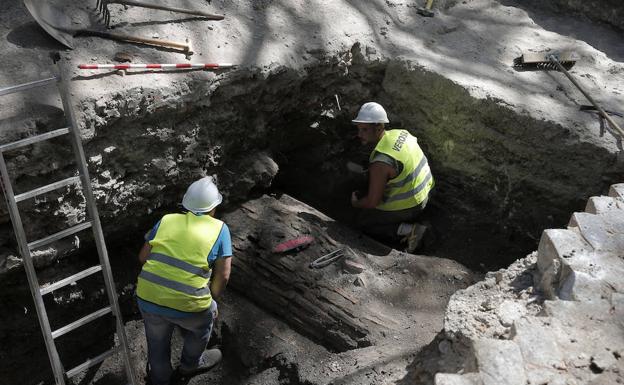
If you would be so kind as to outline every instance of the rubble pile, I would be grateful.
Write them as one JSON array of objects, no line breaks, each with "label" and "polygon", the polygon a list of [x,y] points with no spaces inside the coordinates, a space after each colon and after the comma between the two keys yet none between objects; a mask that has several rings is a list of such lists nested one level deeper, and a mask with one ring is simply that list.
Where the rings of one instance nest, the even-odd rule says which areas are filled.
[{"label": "rubble pile", "polygon": [[460,358],[463,368],[456,374],[439,373],[435,377],[435,385],[470,384],[498,385],[551,384],[614,384],[624,382],[624,362],[621,358],[624,351],[624,286],[621,278],[624,273],[624,183],[611,186],[608,196],[590,197],[584,212],[574,213],[566,229],[550,229],[544,231],[537,251],[513,264],[509,268],[489,273],[482,282],[454,294],[449,303],[445,320],[444,333],[445,339],[439,344]]}]

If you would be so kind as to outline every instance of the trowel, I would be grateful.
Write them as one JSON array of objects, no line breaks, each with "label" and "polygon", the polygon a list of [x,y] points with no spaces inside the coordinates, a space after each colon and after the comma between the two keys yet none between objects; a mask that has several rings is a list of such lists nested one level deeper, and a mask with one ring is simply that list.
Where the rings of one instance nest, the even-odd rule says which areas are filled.
[{"label": "trowel", "polygon": [[58,41],[67,47],[73,50],[73,37],[78,36],[95,36],[115,40],[179,50],[188,55],[192,54],[191,44],[186,43],[180,43],[163,40],[146,38],[129,35],[113,33],[88,29],[74,29],[70,27],[72,23],[71,19],[61,10],[49,4],[45,1],[31,0],[24,0],[24,4],[32,16],[42,28]]}]

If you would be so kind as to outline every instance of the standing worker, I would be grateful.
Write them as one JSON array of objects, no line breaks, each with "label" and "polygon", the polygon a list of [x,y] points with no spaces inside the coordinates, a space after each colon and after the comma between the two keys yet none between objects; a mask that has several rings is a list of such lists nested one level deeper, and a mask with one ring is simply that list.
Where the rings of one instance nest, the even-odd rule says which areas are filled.
[{"label": "standing worker", "polygon": [[146,236],[146,241],[139,254],[139,259],[143,266],[138,278],[137,290],[138,304],[144,320],[148,349],[148,375],[153,385],[169,385],[173,371],[171,364],[171,338],[175,325],[181,329],[184,341],[178,370],[181,375],[186,377],[214,366],[221,360],[222,354],[218,349],[205,350],[210,337],[214,321],[218,314],[216,300],[223,294],[230,275],[232,254],[230,233],[226,224],[214,217],[215,209],[223,200],[211,177],[205,177],[189,185],[181,202],[187,213],[165,215]]},{"label": "standing worker", "polygon": [[356,124],[358,129],[358,137],[363,145],[375,146],[369,157],[368,180],[368,193],[360,198],[356,192],[352,192],[351,203],[353,207],[360,209],[356,217],[356,224],[366,233],[376,238],[391,242],[401,240],[407,242],[406,251],[412,252],[418,249],[427,227],[414,222],[426,205],[434,183],[427,159],[417,142],[417,138],[413,136],[406,130],[399,129],[385,130],[385,124],[389,123],[386,112],[379,103],[369,102],[361,106],[357,116],[352,122]]}]

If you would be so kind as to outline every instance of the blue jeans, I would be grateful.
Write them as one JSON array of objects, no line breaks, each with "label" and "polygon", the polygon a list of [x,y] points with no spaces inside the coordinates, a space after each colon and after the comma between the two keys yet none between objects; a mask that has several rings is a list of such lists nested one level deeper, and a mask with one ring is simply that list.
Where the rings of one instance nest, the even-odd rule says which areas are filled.
[{"label": "blue jeans", "polygon": [[152,385],[168,385],[173,371],[171,364],[171,340],[174,327],[178,326],[181,330],[184,341],[180,362],[180,367],[186,370],[193,370],[199,365],[201,357],[208,343],[217,309],[217,302],[213,299],[210,308],[202,312],[192,314],[190,317],[178,318],[169,317],[158,314],[141,311],[144,321],[148,350],[148,360]]}]

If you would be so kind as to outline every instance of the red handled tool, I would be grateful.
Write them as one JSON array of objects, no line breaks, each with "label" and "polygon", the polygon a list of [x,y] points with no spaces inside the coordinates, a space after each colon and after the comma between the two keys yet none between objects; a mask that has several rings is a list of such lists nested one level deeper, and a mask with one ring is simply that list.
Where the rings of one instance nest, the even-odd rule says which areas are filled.
[{"label": "red handled tool", "polygon": [[273,247],[273,253],[283,253],[291,251],[298,251],[303,249],[307,247],[315,240],[314,237],[308,236],[303,236],[301,237],[295,238],[278,244]]}]

